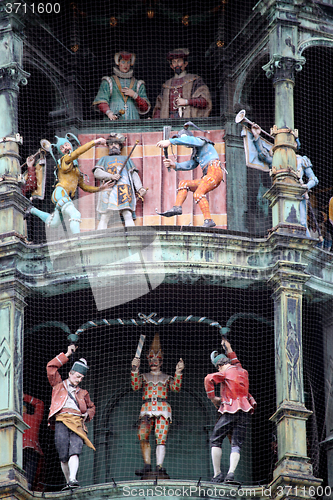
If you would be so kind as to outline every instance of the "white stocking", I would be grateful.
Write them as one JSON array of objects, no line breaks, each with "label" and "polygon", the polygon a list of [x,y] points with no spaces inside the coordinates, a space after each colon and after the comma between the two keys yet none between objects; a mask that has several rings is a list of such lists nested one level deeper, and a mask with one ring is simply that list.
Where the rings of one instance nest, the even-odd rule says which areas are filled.
[{"label": "white stocking", "polygon": [[134,221],[132,215],[132,211],[127,209],[123,210],[122,209],[121,213],[123,217],[125,224],[125,226],[135,226]]},{"label": "white stocking", "polygon": [[230,472],[234,473],[238,464],[240,457],[240,453],[236,452],[232,452],[230,455],[230,465],[228,473],[229,472]]},{"label": "white stocking", "polygon": [[214,472],[214,477],[221,473],[221,464],[222,452],[222,448],[218,447],[212,447],[211,449],[211,453],[212,461]]},{"label": "white stocking", "polygon": [[69,469],[68,462],[61,462],[61,468],[66,480],[66,484],[67,483],[69,482]]},{"label": "white stocking", "polygon": [[164,445],[157,445],[156,448],[156,465],[160,465],[162,466],[165,456],[166,450],[166,446]]},{"label": "white stocking", "polygon": [[78,470],[79,464],[79,456],[77,455],[72,455],[69,459],[68,463],[69,469],[69,480],[72,481],[76,479],[76,475]]},{"label": "white stocking", "polygon": [[98,230],[107,229],[108,222],[109,218],[109,214],[107,213],[103,213],[101,216],[101,218],[97,228]]}]

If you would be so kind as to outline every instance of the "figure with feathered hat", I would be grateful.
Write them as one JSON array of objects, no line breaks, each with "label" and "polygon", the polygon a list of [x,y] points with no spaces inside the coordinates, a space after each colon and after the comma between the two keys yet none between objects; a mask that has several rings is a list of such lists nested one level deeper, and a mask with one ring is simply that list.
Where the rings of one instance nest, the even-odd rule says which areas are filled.
[{"label": "figure with feathered hat", "polygon": [[199,164],[202,169],[202,177],[199,179],[180,181],[177,191],[177,195],[175,205],[170,209],[163,212],[156,212],[160,215],[170,217],[182,214],[182,205],[187,197],[188,191],[192,191],[195,203],[199,205],[204,217],[204,222],[203,227],[209,228],[217,225],[211,217],[209,205],[206,194],[218,187],[223,179],[223,171],[226,171],[222,165],[217,152],[212,141],[203,136],[195,137],[189,129],[190,125],[199,128],[191,122],[187,122],[182,129],[172,138],[159,141],[156,146],[165,149],[172,145],[178,145],[192,148],[192,154],[190,160],[179,163],[170,158],[165,157],[163,161],[164,165],[169,169],[173,169],[176,171],[189,171],[195,169]]},{"label": "figure with feathered hat", "polygon": [[137,80],[133,75],[133,68],[136,57],[134,53],[123,50],[116,53],[114,57],[115,65],[112,76],[103,76],[99,90],[94,100],[93,105],[111,121],[129,119],[138,119],[149,112],[151,106],[146,94],[145,83],[143,80]]},{"label": "figure with feathered hat", "polygon": [[[237,357],[236,353],[232,350],[230,342],[223,336],[221,344],[225,350],[226,354],[220,354],[216,351],[211,352],[211,358],[212,364],[219,370],[215,373],[205,376],[204,384],[207,395],[221,415],[213,430],[210,440],[211,454],[214,471],[212,482],[217,483],[227,482],[234,483],[235,479],[234,474],[240,458],[240,451],[246,435],[246,428],[250,421],[251,416],[256,406],[256,402],[249,392],[249,383],[248,372],[243,368]],[[221,469],[222,447],[223,439],[228,436],[231,443],[230,464],[228,472],[225,477]],[[220,396],[216,396],[214,388],[219,385],[220,387]]]},{"label": "figure with feathered hat", "polygon": [[[169,478],[163,465],[166,449],[166,442],[169,426],[172,421],[172,412],[171,407],[167,400],[168,391],[180,392],[182,383],[182,374],[184,367],[184,363],[181,358],[176,366],[174,377],[166,374],[161,371],[163,360],[163,355],[160,342],[159,334],[156,333],[147,356],[150,369],[149,373],[139,374],[140,358],[136,357],[132,360],[131,382],[133,391],[143,389],[143,401],[139,419],[138,436],[140,443],[142,455],[144,462],[144,467],[134,472],[143,479],[155,476],[159,478]],[[151,447],[149,441],[149,437],[152,430],[155,432],[156,446],[156,468],[155,472],[152,471],[151,458]]]},{"label": "figure with feathered hat", "polygon": [[174,76],[165,82],[162,87],[162,91],[157,98],[153,113],[153,118],[190,118],[209,117],[212,107],[212,103],[210,93],[208,88],[201,77],[195,74],[187,73],[186,69],[188,65],[189,48],[179,48],[171,51],[167,54],[167,60],[170,65],[171,70],[174,72]]},{"label": "figure with feathered hat", "polygon": [[119,133],[111,133],[107,139],[107,143],[109,147],[109,155],[99,159],[93,170],[95,178],[102,182],[106,181],[110,181],[115,184],[111,188],[99,194],[97,209],[99,220],[98,229],[106,229],[111,215],[112,211],[119,211],[124,221],[125,226],[134,226],[136,203],[136,193],[142,200],[146,193],[146,189],[143,186],[137,169],[130,158],[121,155],[121,150],[125,142],[125,136]]},{"label": "figure with feathered hat", "polygon": [[66,354],[62,353],[59,354],[47,364],[47,374],[50,385],[53,387],[51,404],[48,418],[49,424],[55,429],[55,443],[59,456],[62,470],[66,479],[67,486],[64,489],[80,487],[76,477],[79,465],[79,456],[82,450],[84,444],[95,450],[94,446],[88,438],[86,423],[92,420],[95,414],[95,405],[91,400],[88,391],[79,387],[80,383],[89,370],[86,360],[82,358],[74,362],[68,375],[67,379],[63,381],[58,370],[69,361],[70,356],[76,351],[77,346],[69,344]]},{"label": "figure with feathered hat", "polygon": [[[93,147],[98,145],[107,146],[106,139],[100,138],[91,141],[81,146],[77,138],[73,134],[69,133],[63,138],[57,137],[57,143],[51,145],[50,152],[57,166],[57,180],[55,188],[52,194],[52,201],[55,206],[54,212],[50,214],[42,211],[32,206],[27,209],[24,216],[25,219],[32,214],[37,216],[48,226],[54,228],[58,227],[61,223],[65,215],[69,218],[71,234],[76,234],[80,233],[81,214],[74,205],[73,201],[78,185],[83,191],[91,193],[98,192],[108,188],[111,183],[109,182],[98,187],[89,185],[84,182],[84,176],[80,169],[77,161],[80,156]],[[74,150],[69,138],[75,139],[80,146]],[[52,147],[56,150],[61,157],[58,161],[54,156]]]}]

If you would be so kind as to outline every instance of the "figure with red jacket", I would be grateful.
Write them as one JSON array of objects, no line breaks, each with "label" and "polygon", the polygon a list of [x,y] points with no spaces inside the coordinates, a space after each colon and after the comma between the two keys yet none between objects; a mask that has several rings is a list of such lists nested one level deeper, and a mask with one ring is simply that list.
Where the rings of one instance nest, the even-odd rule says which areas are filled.
[{"label": "figure with red jacket", "polygon": [[39,429],[43,418],[44,410],[44,402],[25,393],[23,396],[24,405],[23,403],[23,420],[30,428],[25,430],[23,434],[23,467],[26,473],[27,480],[29,489],[32,489],[38,466],[39,461],[44,454],[39,442]]},{"label": "figure with red jacket", "polygon": [[70,345],[65,355],[63,352],[58,355],[47,364],[47,374],[49,382],[53,388],[50,410],[48,418],[50,423],[55,422],[55,443],[59,456],[62,470],[65,476],[67,484],[66,488],[74,488],[79,486],[76,476],[79,465],[79,456],[82,450],[84,443],[89,447],[95,450],[93,445],[87,436],[87,430],[86,423],[93,419],[95,412],[95,405],[91,400],[88,391],[80,388],[79,385],[89,369],[86,360],[82,358],[74,363],[68,375],[67,379],[63,381],[58,371],[62,366],[68,362],[69,358],[78,347]]},{"label": "figure with red jacket", "polygon": [[[215,350],[211,354],[211,360],[213,364],[219,371],[206,376],[204,382],[206,392],[208,397],[221,414],[220,418],[216,424],[210,439],[211,454],[214,471],[212,482],[217,483],[227,482],[231,483],[235,482],[234,474],[240,458],[240,451],[245,438],[247,425],[256,406],[256,402],[249,392],[249,383],[248,372],[243,368],[229,342],[224,337],[221,343],[227,355],[219,354]],[[227,435],[231,443],[230,464],[228,473],[225,477],[221,471],[222,443]],[[220,397],[216,396],[215,391],[215,385],[220,385]]]}]

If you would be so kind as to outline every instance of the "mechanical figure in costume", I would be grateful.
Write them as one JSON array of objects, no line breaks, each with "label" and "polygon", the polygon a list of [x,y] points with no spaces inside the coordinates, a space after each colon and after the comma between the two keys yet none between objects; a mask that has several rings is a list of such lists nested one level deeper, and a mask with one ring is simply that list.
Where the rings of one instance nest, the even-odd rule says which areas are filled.
[{"label": "mechanical figure in costume", "polygon": [[167,435],[169,426],[172,421],[172,413],[170,404],[167,401],[167,395],[169,390],[176,392],[181,391],[182,379],[182,372],[184,368],[184,363],[182,359],[177,363],[174,377],[166,374],[161,371],[161,367],[163,362],[163,355],[160,344],[159,334],[155,334],[154,338],[147,357],[150,369],[150,373],[139,374],[140,359],[136,357],[132,360],[131,382],[133,391],[143,388],[143,402],[139,419],[138,436],[140,443],[144,464],[143,469],[135,471],[136,475],[142,476],[143,480],[147,475],[152,474],[151,457],[151,447],[149,441],[150,432],[154,429],[156,441],[156,476],[162,478],[169,478],[163,465],[165,456]]},{"label": "mechanical figure in costume", "polygon": [[180,131],[173,138],[159,141],[156,145],[161,148],[167,148],[171,145],[180,145],[193,149],[191,159],[184,162],[178,163],[169,158],[163,160],[164,165],[177,171],[189,171],[195,169],[199,164],[202,169],[203,178],[192,180],[183,180],[179,183],[175,205],[169,210],[157,214],[167,217],[182,214],[182,205],[186,199],[188,191],[192,191],[195,202],[199,205],[204,217],[204,222],[203,227],[213,227],[217,224],[212,220],[208,201],[206,197],[207,193],[217,188],[223,179],[223,168],[213,142],[204,137],[194,137],[191,131],[188,130],[189,125],[195,125],[188,121],[184,126],[184,129]]},{"label": "mechanical figure in costume", "polygon": [[[218,372],[206,376],[204,382],[205,389],[208,397],[221,414],[220,418],[216,424],[210,439],[211,454],[214,471],[212,482],[216,483],[229,482],[234,482],[234,474],[240,458],[240,451],[246,435],[246,428],[248,424],[256,406],[256,402],[249,392],[249,385],[248,372],[243,368],[229,342],[224,337],[221,343],[227,354],[227,357],[223,354],[218,355],[217,351],[211,352],[211,360],[213,364],[218,370]],[[228,473],[225,477],[221,470],[222,445],[223,439],[228,436],[231,442],[230,464]],[[220,397],[215,395],[215,385],[220,385]]]},{"label": "mechanical figure in costume", "polygon": [[28,208],[25,214],[25,218],[32,214],[40,218],[47,226],[55,228],[60,225],[64,215],[68,216],[70,223],[70,229],[72,234],[76,234],[80,233],[81,214],[74,205],[72,201],[75,195],[78,186],[84,191],[92,193],[108,189],[109,183],[98,187],[85,184],[83,175],[78,166],[78,158],[84,153],[93,147],[99,145],[106,146],[106,141],[103,137],[93,140],[74,150],[69,140],[68,136],[73,134],[67,134],[65,138],[60,138],[56,136],[58,142],[54,145],[61,156],[57,163],[57,183],[52,195],[52,201],[55,205],[55,211],[51,214],[42,211],[32,206]]},{"label": "mechanical figure in costume", "polygon": [[68,362],[69,358],[77,348],[75,345],[69,345],[66,354],[62,353],[58,355],[47,364],[47,374],[50,385],[53,387],[51,404],[48,419],[50,423],[54,424],[55,434],[55,443],[59,456],[62,470],[66,479],[67,484],[66,488],[74,488],[79,486],[76,476],[79,465],[79,456],[82,450],[84,443],[89,447],[95,450],[93,445],[87,436],[87,432],[86,423],[92,420],[95,414],[95,405],[91,400],[88,391],[80,388],[79,385],[87,373],[89,368],[85,359],[83,358],[73,364],[67,379],[63,381],[58,371],[62,366]]},{"label": "mechanical figure in costume", "polygon": [[153,118],[191,118],[208,117],[212,108],[212,103],[209,90],[200,76],[187,73],[186,70],[188,63],[189,50],[186,48],[179,48],[168,53],[167,58],[170,64],[170,68],[174,71],[174,77],[168,80],[163,84],[161,93],[157,98],[153,113]]},{"label": "mechanical figure in costume", "polygon": [[[44,454],[39,442],[39,431],[44,412],[44,402],[27,394],[23,394],[23,420],[30,428],[25,430],[23,434],[23,467],[26,473],[27,480],[29,489],[32,489],[39,463]],[[30,412],[32,408],[34,412]]]},{"label": "mechanical figure in costume", "polygon": [[[106,229],[111,213],[115,210],[119,211],[124,220],[125,226],[134,226],[136,199],[136,191],[141,199],[146,195],[146,189],[144,189],[136,167],[132,161],[121,155],[121,150],[125,141],[125,137],[121,134],[112,133],[108,138],[107,142],[109,146],[109,156],[105,156],[100,159],[93,170],[95,178],[101,181],[112,181],[116,184],[110,189],[106,190],[99,194],[97,209],[100,220],[98,225],[98,229]],[[122,168],[125,162],[127,164]]]},{"label": "mechanical figure in costume", "polygon": [[[307,200],[309,200],[308,191],[317,185],[319,182],[312,169],[312,164],[310,159],[306,156],[301,156],[300,154],[296,154],[297,164],[297,171],[300,184],[305,186],[307,188],[307,192],[303,194],[303,198],[300,204],[300,222],[306,229],[306,236],[311,237],[307,224]],[[252,124],[251,130],[253,137],[253,143],[258,153],[258,159],[265,163],[271,168],[272,164],[273,145],[269,150],[267,147],[267,143],[263,142],[260,136],[261,128],[258,124]],[[300,149],[300,141],[296,138],[297,145],[297,149]],[[308,182],[305,184],[303,180],[304,174],[307,178]]]},{"label": "mechanical figure in costume", "polygon": [[146,94],[145,84],[143,80],[138,80],[133,77],[133,68],[136,57],[134,53],[130,53],[125,50],[115,54],[114,58],[116,66],[113,69],[113,76],[104,76],[98,92],[93,103],[109,120],[113,121],[117,120],[138,119],[149,112],[151,106]]}]

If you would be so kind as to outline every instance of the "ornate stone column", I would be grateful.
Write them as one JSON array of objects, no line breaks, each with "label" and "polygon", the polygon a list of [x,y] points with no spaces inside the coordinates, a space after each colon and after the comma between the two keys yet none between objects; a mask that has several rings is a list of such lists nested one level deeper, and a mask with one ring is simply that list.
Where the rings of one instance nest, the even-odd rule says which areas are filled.
[{"label": "ornate stone column", "polygon": [[306,59],[297,53],[298,39],[298,31],[297,6],[292,2],[287,1],[263,0],[257,4],[256,8],[261,14],[266,16],[269,22],[269,44],[271,59],[263,68],[268,78],[272,78],[275,94],[275,124],[271,130],[271,134],[275,136],[275,143],[273,149],[272,173],[273,181],[273,186],[265,195],[271,203],[273,224],[272,231],[282,234],[286,234],[298,236],[305,236],[306,228],[300,224],[300,203],[305,190],[300,184],[297,174],[296,154],[298,131],[294,129],[294,106],[293,93],[295,82],[295,72],[300,71]]},{"label": "ornate stone column", "polygon": [[321,480],[314,478],[311,465],[307,455],[306,432],[306,422],[311,413],[304,405],[303,377],[302,334],[302,300],[303,286],[309,276],[304,273],[304,267],[294,261],[293,257],[296,249],[291,247],[288,252],[291,257],[290,261],[278,262],[275,267],[274,273],[269,283],[273,288],[273,296],[275,312],[275,363],[277,398],[277,409],[271,419],[276,425],[278,448],[278,460],[273,475],[273,481],[271,485],[273,498],[296,497],[311,498],[309,487],[315,488],[320,485]]},{"label": "ornate stone column", "polygon": [[[22,419],[23,383],[23,322],[24,300],[28,289],[17,279],[16,260],[21,251],[25,230],[23,212],[28,203],[20,191],[20,158],[18,152],[18,145],[21,140],[18,132],[17,115],[17,101],[20,83],[26,83],[27,74],[21,68],[23,47],[22,38],[22,26],[18,18],[7,13],[6,9],[7,3],[3,2],[0,7],[0,234],[1,238],[0,249],[0,395],[0,484],[26,484],[22,469],[22,435],[26,426]],[[17,498],[14,487],[11,491],[11,498]]]},{"label": "ornate stone column", "polygon": [[272,171],[273,185],[265,196],[269,199],[272,210],[273,226],[271,230],[271,241],[278,248],[288,248],[287,260],[281,250],[281,259],[277,262],[272,277],[269,282],[273,289],[275,316],[275,339],[276,353],[275,364],[277,395],[277,409],[271,419],[277,425],[278,459],[273,475],[271,486],[271,497],[282,500],[287,497],[306,498],[313,496],[313,489],[320,485],[321,480],[314,477],[311,464],[307,456],[306,433],[306,422],[311,412],[306,409],[304,402],[302,345],[302,300],[303,286],[308,278],[304,271],[304,267],[296,256],[314,243],[309,239],[305,241],[306,228],[301,225],[300,204],[305,190],[298,181],[296,155],[298,131],[294,129],[294,103],[293,94],[295,82],[295,72],[301,70],[305,60],[297,51],[298,43],[298,8],[295,2],[270,0],[262,0],[255,8],[268,19],[270,60],[263,68],[266,72],[266,76],[272,79],[275,92],[275,123],[270,133],[275,136],[273,151]]},{"label": "ornate stone column", "polygon": [[275,88],[275,119],[276,123],[271,130],[271,135],[275,136],[275,142],[273,148],[272,174],[273,184],[265,195],[271,203],[273,224],[272,231],[282,234],[288,234],[301,237],[306,235],[306,228],[300,223],[300,205],[305,189],[299,182],[299,178],[297,174],[297,165],[296,154],[298,131],[294,129],[293,95],[294,81],[294,72],[301,68],[301,62],[305,62],[304,58],[295,58],[284,56],[278,56],[274,54],[273,59],[262,69],[266,70],[266,75],[273,78],[273,84]]},{"label": "ornate stone column", "polygon": [[23,27],[19,18],[6,12],[7,4],[5,1],[0,7],[0,204],[1,208],[0,231],[3,237],[14,235],[25,235],[25,225],[23,219],[24,208],[27,206],[27,202],[21,194],[20,185],[21,177],[19,152],[18,148],[22,140],[18,131],[18,122],[17,101],[20,84],[26,84],[28,75],[22,68],[22,55],[23,51],[22,34]]}]

